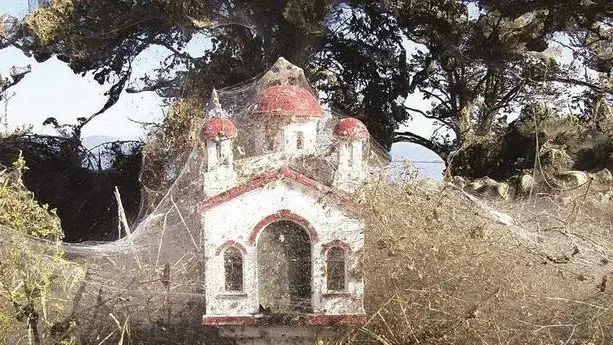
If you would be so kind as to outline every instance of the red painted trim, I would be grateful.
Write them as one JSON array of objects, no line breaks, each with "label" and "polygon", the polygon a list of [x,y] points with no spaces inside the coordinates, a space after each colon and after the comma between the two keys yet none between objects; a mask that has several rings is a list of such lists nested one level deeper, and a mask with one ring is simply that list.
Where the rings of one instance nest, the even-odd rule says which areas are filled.
[{"label": "red painted trim", "polygon": [[317,243],[318,241],[318,235],[316,231],[310,224],[306,219],[294,213],[289,210],[281,210],[271,215],[267,216],[260,221],[256,225],[250,234],[248,240],[251,245],[255,245],[258,234],[267,226],[272,223],[281,220],[288,220],[296,223],[302,226],[306,230],[309,235],[312,244]]},{"label": "red painted trim", "polygon": [[355,201],[351,196],[322,184],[300,173],[286,167],[277,171],[266,173],[256,176],[246,183],[232,188],[215,196],[209,197],[198,204],[198,211],[202,212],[210,208],[214,207],[248,192],[264,186],[276,180],[286,179],[300,184],[303,186],[322,193],[342,204],[352,204],[352,210],[361,210],[363,206]]},{"label": "red painted trim", "polygon": [[[302,316],[293,318],[290,324],[298,325],[321,326],[348,325],[358,325],[368,323],[368,316],[363,314],[335,315],[315,314],[314,315]],[[220,316],[204,315],[202,323],[206,326],[250,326],[259,324],[266,325],[271,325],[270,320],[263,315],[245,316]]]},{"label": "red painted trim", "polygon": [[213,326],[234,325],[254,325],[256,322],[256,318],[253,316],[217,316],[203,315],[203,325],[208,326]]},{"label": "red painted trim", "polygon": [[333,247],[338,247],[346,251],[347,252],[351,252],[351,249],[349,245],[343,241],[336,239],[332,241],[323,245],[322,248],[322,255],[323,255],[327,254],[328,250],[332,248]]},{"label": "red painted trim", "polygon": [[222,254],[220,253],[228,248],[235,248],[239,250],[243,255],[246,254],[246,249],[239,243],[235,241],[230,240],[219,246],[217,250],[216,251],[216,255]]}]

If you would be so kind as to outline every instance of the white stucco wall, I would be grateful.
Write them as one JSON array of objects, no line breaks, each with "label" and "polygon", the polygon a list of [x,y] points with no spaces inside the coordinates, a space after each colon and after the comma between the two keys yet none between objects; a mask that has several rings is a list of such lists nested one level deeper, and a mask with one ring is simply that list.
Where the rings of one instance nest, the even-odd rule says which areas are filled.
[{"label": "white stucco wall", "polygon": [[[333,202],[328,202],[317,192],[291,181],[278,180],[265,186],[246,193],[207,210],[201,215],[205,241],[205,275],[206,311],[208,315],[225,315],[234,316],[255,314],[259,311],[256,247],[249,243],[249,235],[261,220],[282,210],[288,210],[306,219],[318,234],[318,241],[311,247],[312,275],[311,288],[314,313],[339,314],[363,314],[363,297],[364,287],[360,263],[364,239],[364,226],[363,221],[349,217],[342,212],[340,207]],[[323,246],[335,240],[340,240],[349,245],[351,250],[347,255],[347,269],[346,294],[326,294],[326,264],[322,252]],[[246,250],[243,260],[244,280],[244,294],[225,293],[223,251],[217,255],[218,248],[228,241],[236,241]]]},{"label": "white stucco wall", "polygon": [[[314,153],[316,148],[317,126],[317,119],[313,119],[301,123],[299,122],[287,124],[283,129],[284,142],[283,151],[289,154],[302,153]],[[298,138],[298,133],[302,133],[303,137],[303,148],[298,150],[297,146]]]},{"label": "white stucco wall", "polygon": [[207,160],[207,170],[211,171],[215,169],[220,166],[225,165],[232,169],[233,165],[232,139],[220,140],[218,146],[217,141],[211,140],[206,140]]},{"label": "white stucco wall", "polygon": [[207,157],[205,171],[203,171],[203,180],[204,194],[210,196],[218,194],[230,188],[235,185],[237,179],[237,175],[234,169],[234,163],[232,147],[233,139],[227,139],[219,142],[219,146],[214,140],[206,140]]},{"label": "white stucco wall", "polygon": [[[272,152],[284,152],[290,154],[294,154],[300,152],[309,153],[313,153],[316,148],[317,128],[318,120],[314,118],[306,121],[301,121],[284,123],[280,121],[277,123],[270,123],[267,129],[267,124],[263,121],[257,125],[254,131],[254,144],[256,148],[256,154],[264,154]],[[299,132],[303,133],[303,149],[298,150],[296,146]],[[274,149],[270,151],[270,141],[274,141]]]},{"label": "white stucco wall", "polygon": [[203,173],[203,180],[204,194],[207,196],[211,196],[216,195],[225,191],[235,185],[237,179],[237,175],[233,168],[227,167],[219,167],[215,169],[215,170]]}]

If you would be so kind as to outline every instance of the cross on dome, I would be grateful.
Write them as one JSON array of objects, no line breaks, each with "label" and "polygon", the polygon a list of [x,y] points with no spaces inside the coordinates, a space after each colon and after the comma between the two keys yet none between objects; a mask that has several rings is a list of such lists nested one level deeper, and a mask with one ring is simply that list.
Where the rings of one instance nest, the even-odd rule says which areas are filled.
[{"label": "cross on dome", "polygon": [[306,85],[308,85],[303,69],[292,64],[284,58],[280,57],[262,79],[263,83],[263,86],[278,85],[295,85],[299,83]]},{"label": "cross on dome", "polygon": [[219,100],[218,93],[215,88],[213,88],[207,111],[207,117],[211,118],[214,117],[218,117],[223,116],[225,112],[224,112],[220,102]]}]

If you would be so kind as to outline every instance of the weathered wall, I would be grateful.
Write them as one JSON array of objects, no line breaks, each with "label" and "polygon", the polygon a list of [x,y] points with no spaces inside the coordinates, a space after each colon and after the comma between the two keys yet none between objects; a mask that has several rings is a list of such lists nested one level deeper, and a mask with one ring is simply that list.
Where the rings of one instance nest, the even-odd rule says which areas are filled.
[{"label": "weathered wall", "polygon": [[[205,242],[204,249],[206,259],[205,278],[205,285],[208,315],[250,315],[259,312],[256,257],[256,248],[257,238],[250,240],[251,233],[262,220],[283,210],[288,210],[302,218],[312,227],[317,236],[311,235],[311,273],[313,278],[311,282],[313,312],[335,314],[360,314],[364,312],[362,304],[363,294],[363,281],[360,268],[360,257],[363,244],[363,222],[345,215],[337,204],[328,202],[316,191],[285,180],[277,180],[260,189],[251,191],[208,209],[202,215]],[[326,290],[325,248],[334,240],[346,243],[350,249],[347,258],[347,272],[354,272],[348,275],[346,294],[329,294]],[[244,293],[226,293],[224,289],[224,273],[223,252],[220,248],[231,240],[244,249]]]}]

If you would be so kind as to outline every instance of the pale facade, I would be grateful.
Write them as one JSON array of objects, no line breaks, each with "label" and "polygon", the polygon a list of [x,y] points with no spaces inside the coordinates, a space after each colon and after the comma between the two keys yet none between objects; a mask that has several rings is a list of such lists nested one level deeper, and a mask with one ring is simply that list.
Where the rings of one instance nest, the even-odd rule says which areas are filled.
[{"label": "pale facade", "polygon": [[[262,89],[258,103],[251,116],[254,124],[251,133],[240,133],[218,104],[201,130],[201,138],[207,159],[202,171],[205,199],[198,206],[204,239],[206,312],[202,320],[205,325],[220,327],[236,338],[254,338],[262,327],[280,326],[284,333],[298,332],[313,335],[306,327],[361,323],[365,321],[362,261],[364,241],[364,221],[361,215],[359,192],[367,177],[369,146],[369,136],[365,126],[358,119],[342,118],[330,133],[319,133],[323,111],[316,97],[304,88],[284,83],[282,79]],[[242,135],[252,135],[254,156],[242,159],[233,158],[233,142]],[[320,134],[330,134],[331,140],[326,158],[321,154]],[[280,58],[283,70],[300,70]]]}]

